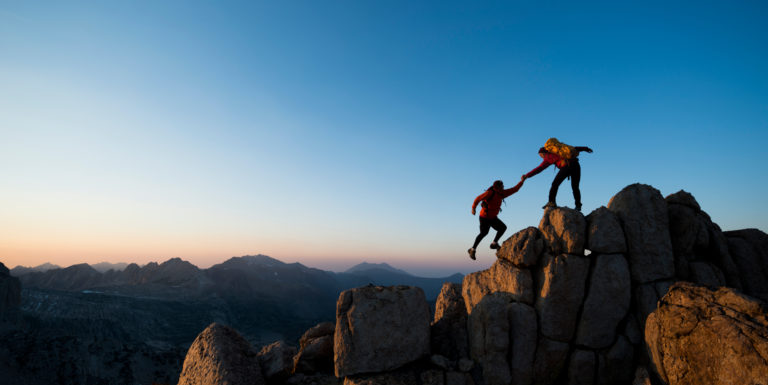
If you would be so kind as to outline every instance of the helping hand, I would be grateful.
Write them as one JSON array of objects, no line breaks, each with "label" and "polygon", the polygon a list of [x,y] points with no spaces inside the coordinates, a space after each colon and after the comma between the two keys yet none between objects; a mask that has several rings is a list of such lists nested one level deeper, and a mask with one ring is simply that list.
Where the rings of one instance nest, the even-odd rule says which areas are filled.
[{"label": "helping hand", "polygon": [[592,153],[593,151],[591,148],[587,147],[585,151],[589,153]]}]

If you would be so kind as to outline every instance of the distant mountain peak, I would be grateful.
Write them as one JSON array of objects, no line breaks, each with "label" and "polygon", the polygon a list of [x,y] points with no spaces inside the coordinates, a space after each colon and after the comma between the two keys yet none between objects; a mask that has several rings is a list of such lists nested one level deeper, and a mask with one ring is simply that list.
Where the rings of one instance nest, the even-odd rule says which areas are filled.
[{"label": "distant mountain peak", "polygon": [[285,263],[278,260],[262,254],[256,255],[249,255],[238,257],[233,257],[221,264],[244,264],[250,266],[269,266],[284,265]]},{"label": "distant mountain peak", "polygon": [[401,269],[397,269],[386,263],[373,263],[363,262],[348,269],[345,273],[361,273],[367,271],[376,269],[380,270],[384,270],[395,273],[407,275],[413,275]]},{"label": "distant mountain peak", "polygon": [[119,263],[112,263],[104,261],[96,264],[90,265],[96,270],[103,273],[109,270],[122,271],[128,266],[128,263],[121,262]]}]

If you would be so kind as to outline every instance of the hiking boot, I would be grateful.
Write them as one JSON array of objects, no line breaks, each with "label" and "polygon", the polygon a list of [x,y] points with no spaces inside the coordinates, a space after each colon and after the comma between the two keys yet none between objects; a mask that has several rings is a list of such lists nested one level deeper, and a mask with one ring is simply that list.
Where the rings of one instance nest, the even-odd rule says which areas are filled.
[{"label": "hiking boot", "polygon": [[498,249],[500,248],[499,244],[495,241],[494,241],[490,244],[490,248],[493,249]]},{"label": "hiking boot", "polygon": [[541,207],[544,209],[550,208],[554,208],[557,207],[555,202],[549,202],[543,206]]},{"label": "hiking boot", "polygon": [[468,249],[468,252],[470,259],[475,260],[476,260],[476,252],[475,248],[472,248]]}]

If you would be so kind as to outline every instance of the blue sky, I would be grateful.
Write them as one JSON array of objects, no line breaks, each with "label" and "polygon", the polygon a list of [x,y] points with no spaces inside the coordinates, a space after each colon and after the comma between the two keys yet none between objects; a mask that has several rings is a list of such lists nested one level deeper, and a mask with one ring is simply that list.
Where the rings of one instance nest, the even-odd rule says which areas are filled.
[{"label": "blue sky", "polygon": [[[362,261],[387,263],[426,275],[485,269],[494,259],[484,240],[476,263],[465,255],[477,231],[477,217],[470,216],[471,201],[497,178],[512,184],[540,162],[536,151],[549,136],[596,150],[581,156],[584,212],[603,205],[624,186],[637,182],[653,185],[665,196],[685,188],[724,230],[751,227],[768,230],[766,160],[768,140],[768,34],[765,2],[678,2],[513,2],[505,3],[335,1],[323,2],[44,2],[0,1],[0,232],[0,258],[6,265],[114,261],[160,261],[177,256],[204,267],[236,255],[263,253],[290,262],[340,270]],[[508,199],[500,218],[509,226],[508,234],[538,224],[554,172],[549,169],[527,182],[521,191]],[[563,184],[557,202],[573,207],[570,188]]]}]

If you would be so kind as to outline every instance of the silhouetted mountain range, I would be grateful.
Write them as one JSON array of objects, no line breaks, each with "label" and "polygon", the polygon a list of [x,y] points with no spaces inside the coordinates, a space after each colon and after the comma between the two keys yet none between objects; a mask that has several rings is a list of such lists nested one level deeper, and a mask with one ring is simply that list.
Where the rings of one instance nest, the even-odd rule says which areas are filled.
[{"label": "silhouetted mountain range", "polygon": [[[160,264],[153,262],[143,266],[135,264],[98,264],[98,269],[85,263],[62,268],[49,264],[33,268],[17,267],[11,270],[11,275],[18,277],[25,288],[71,291],[87,290],[115,294],[161,298],[204,298],[214,295],[226,298],[242,296],[282,299],[304,296],[315,297],[321,293],[335,298],[341,290],[370,283],[380,285],[395,285],[399,284],[419,286],[424,290],[428,299],[435,299],[443,282],[459,282],[464,276],[457,274],[442,278],[430,278],[418,277],[384,263],[376,264],[364,262],[353,267],[342,273],[337,273],[307,267],[299,263],[288,264],[264,255],[235,257],[206,269],[201,269],[190,263],[179,258],[172,258]],[[119,270],[120,265],[126,266]]]},{"label": "silhouetted mountain range", "polygon": [[[379,285],[416,285],[423,288],[427,297],[434,302],[444,281],[461,282],[463,276],[459,274],[444,278],[421,278],[385,264],[362,263],[340,274],[308,267],[298,263],[287,263],[262,255],[233,258],[204,270],[176,257],[161,263],[115,265],[105,264],[78,264],[63,268],[49,264],[32,268],[16,267],[9,272],[21,281],[22,332],[7,336],[6,344],[0,348],[0,356],[30,358],[22,363],[4,368],[0,362],[0,373],[19,371],[18,378],[38,380],[27,384],[66,383],[96,383],[93,378],[120,378],[122,383],[175,383],[186,350],[199,332],[213,321],[236,327],[252,344],[258,346],[278,340],[296,341],[309,327],[335,318],[335,304],[341,291],[371,283]],[[105,359],[87,360],[94,354]]]}]

